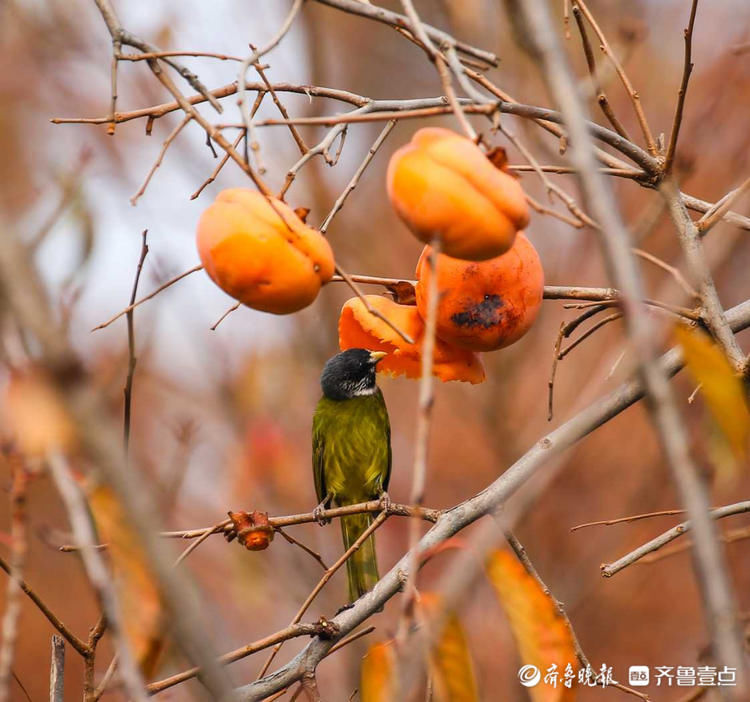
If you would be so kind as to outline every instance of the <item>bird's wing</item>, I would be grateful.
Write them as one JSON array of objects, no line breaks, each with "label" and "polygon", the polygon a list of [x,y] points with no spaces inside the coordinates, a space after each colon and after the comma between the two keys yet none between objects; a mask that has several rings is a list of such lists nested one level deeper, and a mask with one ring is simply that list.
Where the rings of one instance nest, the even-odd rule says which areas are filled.
[{"label": "bird's wing", "polygon": [[325,458],[325,452],[324,433],[321,426],[322,421],[317,411],[313,417],[312,438],[312,463],[314,480],[317,498],[320,504],[327,496],[327,488],[325,484],[324,466]]},{"label": "bird's wing", "polygon": [[391,475],[392,463],[391,432],[389,417],[382,391],[378,388],[378,393],[382,406],[382,413],[381,415],[386,436],[387,450],[387,465],[384,477],[382,483],[382,487],[383,491],[387,491]]}]

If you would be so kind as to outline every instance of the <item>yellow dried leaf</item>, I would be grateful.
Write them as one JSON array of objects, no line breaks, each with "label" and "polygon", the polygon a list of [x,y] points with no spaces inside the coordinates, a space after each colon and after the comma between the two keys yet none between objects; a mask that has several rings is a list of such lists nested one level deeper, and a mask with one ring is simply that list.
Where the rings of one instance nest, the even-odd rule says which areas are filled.
[{"label": "yellow dried leaf", "polygon": [[138,662],[145,677],[151,677],[155,672],[157,660],[164,644],[161,599],[154,579],[146,564],[146,560],[136,535],[127,523],[127,519],[118,500],[110,488],[103,486],[97,486],[87,490],[89,506],[93,515],[100,541],[108,544],[108,554],[121,611],[121,615],[125,633],[134,656]]},{"label": "yellow dried leaf", "polygon": [[[535,666],[542,675],[554,664],[560,676],[569,663],[576,669],[577,662],[572,634],[569,626],[558,610],[556,604],[512,553],[506,551],[495,551],[488,560],[486,568],[488,577],[507,616],[518,648],[521,661],[525,665]],[[556,687],[540,684],[526,688],[532,702],[570,702],[575,699],[575,687],[568,688],[558,683]]]},{"label": "yellow dried leaf", "polygon": [[361,702],[393,702],[395,698],[393,687],[393,676],[395,655],[393,643],[389,641],[375,644],[370,647],[362,662],[361,671],[360,687],[359,691]]},{"label": "yellow dried leaf", "polygon": [[750,432],[750,411],[746,394],[742,381],[736,374],[731,364],[717,344],[704,332],[679,324],[675,329],[675,336],[682,349],[687,369],[695,381],[700,384],[700,391],[711,415],[727,441],[736,459],[741,460],[746,459]]},{"label": "yellow dried leaf", "polygon": [[[459,620],[454,614],[450,614],[440,635],[431,652],[431,669],[435,699],[441,702],[476,702],[479,698],[473,662],[469,649],[465,631]],[[439,606],[439,596],[435,593],[421,593],[420,606],[431,612],[435,612]]]}]

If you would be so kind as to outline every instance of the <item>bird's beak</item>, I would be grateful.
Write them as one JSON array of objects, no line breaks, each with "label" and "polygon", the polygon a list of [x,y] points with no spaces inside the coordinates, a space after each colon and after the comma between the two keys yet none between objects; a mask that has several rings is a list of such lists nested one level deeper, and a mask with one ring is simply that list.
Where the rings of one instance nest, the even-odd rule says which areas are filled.
[{"label": "bird's beak", "polygon": [[381,351],[370,351],[370,358],[373,365],[377,364],[381,360],[387,355],[387,352]]}]

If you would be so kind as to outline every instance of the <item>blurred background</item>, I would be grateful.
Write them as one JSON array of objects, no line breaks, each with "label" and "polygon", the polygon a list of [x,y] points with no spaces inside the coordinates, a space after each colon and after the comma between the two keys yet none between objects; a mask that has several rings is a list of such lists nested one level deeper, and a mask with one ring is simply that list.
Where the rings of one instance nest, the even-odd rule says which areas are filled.
[{"label": "blurred background", "polygon": [[[148,137],[143,119],[123,123],[108,137],[105,125],[53,125],[51,117],[105,117],[110,106],[110,37],[92,1],[8,0],[0,5],[0,217],[2,236],[16,235],[36,245],[36,261],[67,332],[116,418],[121,416],[128,341],[124,318],[96,333],[90,330],[127,305],[145,228],[150,248],[139,287],[142,295],[199,262],[193,239],[198,216],[221,189],[250,184],[231,162],[196,200],[188,199],[217,165],[200,128],[192,123],[178,136],[136,207],[129,203],[181,115],[175,112],[156,121]],[[135,310],[138,363],[133,392],[132,461],[158,497],[163,521],[171,529],[197,528],[223,520],[227,510],[256,509],[279,515],[308,511],[316,505],[310,462],[310,426],[322,363],[337,351],[337,314],[350,293],[340,282],[326,286],[313,306],[290,317],[277,317],[242,308],[209,329],[233,302],[199,271]],[[570,532],[579,523],[680,506],[643,405],[638,404],[587,438],[522,491],[527,503],[516,532],[553,594],[563,602],[591,663],[613,666],[616,679],[625,680],[628,665],[698,665],[709,642],[687,552],[629,569],[606,581],[598,569],[675,523],[671,517]],[[553,421],[547,421],[547,385],[557,330],[578,312],[546,300],[535,328],[513,347],[484,356],[488,378],[482,386],[437,383],[426,505],[449,507],[486,487],[545,433],[632,374],[619,321],[606,326],[559,363]],[[693,49],[694,68],[681,136],[678,169],[682,190],[712,203],[748,176],[750,55],[732,49],[750,41],[750,6],[742,0],[713,0],[699,6]],[[419,49],[391,29],[308,1],[284,42],[265,58],[269,80],[342,88],[378,99],[440,95],[439,77]],[[252,554],[215,535],[190,556],[185,566],[196,580],[215,649],[226,652],[286,626],[321,574],[319,563],[278,537],[267,551]],[[682,68],[688,0],[593,0],[589,5],[626,68],[655,132],[669,134]],[[411,278],[421,247],[393,214],[386,197],[384,171],[389,155],[426,123],[457,128],[453,116],[397,125],[328,231],[337,259],[351,273]],[[124,27],[161,48],[247,55],[249,42],[261,46],[276,32],[289,3],[155,0],[145,3],[115,3]],[[97,605],[77,555],[56,550],[72,540],[64,511],[51,480],[41,474],[29,485],[30,540],[26,577],[53,610],[82,637],[97,619]],[[423,19],[501,58],[489,77],[521,102],[551,106],[536,68],[517,47],[501,4],[487,0],[417,1]],[[518,658],[507,623],[488,585],[480,579],[460,615],[469,633],[483,700],[525,700],[517,681]],[[594,232],[534,213],[528,234],[540,254],[550,285],[608,286]],[[311,208],[308,222],[319,226],[381,129],[381,124],[351,126],[339,163],[331,169],[318,157],[304,167],[286,197],[291,205]],[[657,194],[627,180],[612,179],[624,217],[643,249],[680,267],[677,239]],[[389,494],[397,503],[409,500],[418,385],[413,380],[382,378],[393,427],[394,470]],[[750,297],[748,232],[720,223],[706,240],[707,252],[725,308]],[[324,699],[346,700],[358,684],[360,658],[369,643],[392,636],[401,603],[397,597],[373,621],[376,631],[323,662],[318,675]],[[25,598],[14,672],[35,702],[47,696],[50,626]],[[144,63],[120,63],[118,110],[130,110],[171,100]],[[259,132],[267,184],[276,191],[299,154],[286,127],[265,127]],[[680,376],[675,383],[699,463],[711,479],[705,412],[701,400],[687,404],[694,385]],[[504,115],[503,122],[544,163],[562,163],[556,139],[524,121]],[[381,573],[407,549],[408,522],[394,517],[377,533]],[[332,563],[341,551],[339,528],[297,526],[289,531]],[[183,59],[210,89],[235,81],[238,63],[208,58]],[[747,542],[727,546],[739,609],[750,610]],[[602,79],[614,111],[632,135],[639,133],[631,105],[612,72],[603,66]],[[681,304],[681,291],[665,270],[643,263],[649,297]],[[345,599],[345,577],[339,572],[304,617],[332,616]],[[335,114],[345,106],[325,100],[282,94],[292,116]],[[66,700],[81,699],[82,661],[69,651],[66,672]],[[237,685],[255,679],[266,652],[232,665],[228,672]],[[741,500],[750,482],[744,477],[711,493],[715,505]],[[454,556],[441,554],[420,573],[419,586],[427,590]],[[485,120],[472,120],[495,144],[507,147],[510,164],[526,162]],[[572,25],[567,48],[579,76],[587,76],[578,34]],[[203,104],[198,109],[213,121],[238,122],[236,97],[229,97],[220,118]],[[547,199],[536,174],[523,173],[521,183],[539,202]],[[160,694],[163,699],[186,699],[200,687],[195,680]],[[183,669],[181,658],[168,651],[155,678]],[[286,643],[273,667],[287,660],[306,643],[302,638]],[[572,176],[552,175],[554,180],[581,202]],[[9,531],[8,500],[0,497],[0,536]],[[652,690],[654,700],[679,700],[686,690]],[[665,348],[673,318],[656,312]],[[326,128],[302,127],[308,145],[321,140]],[[741,515],[721,525],[725,530],[749,523]],[[620,693],[582,690],[582,700]],[[11,483],[4,463],[0,484],[6,494]],[[278,116],[268,98],[258,114]],[[563,31],[561,1],[552,5]],[[15,682],[12,699],[27,699]],[[6,344],[16,332],[5,325]],[[593,101],[592,115],[605,124]],[[0,366],[0,386],[9,375]]]}]

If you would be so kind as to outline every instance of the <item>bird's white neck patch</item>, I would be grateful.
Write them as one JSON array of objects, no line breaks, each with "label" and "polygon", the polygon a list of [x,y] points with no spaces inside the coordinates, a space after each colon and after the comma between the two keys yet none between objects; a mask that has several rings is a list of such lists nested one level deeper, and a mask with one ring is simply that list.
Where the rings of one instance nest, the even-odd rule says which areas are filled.
[{"label": "bird's white neck patch", "polygon": [[375,394],[376,390],[377,390],[377,386],[368,387],[355,387],[353,394],[355,396],[367,396]]}]

